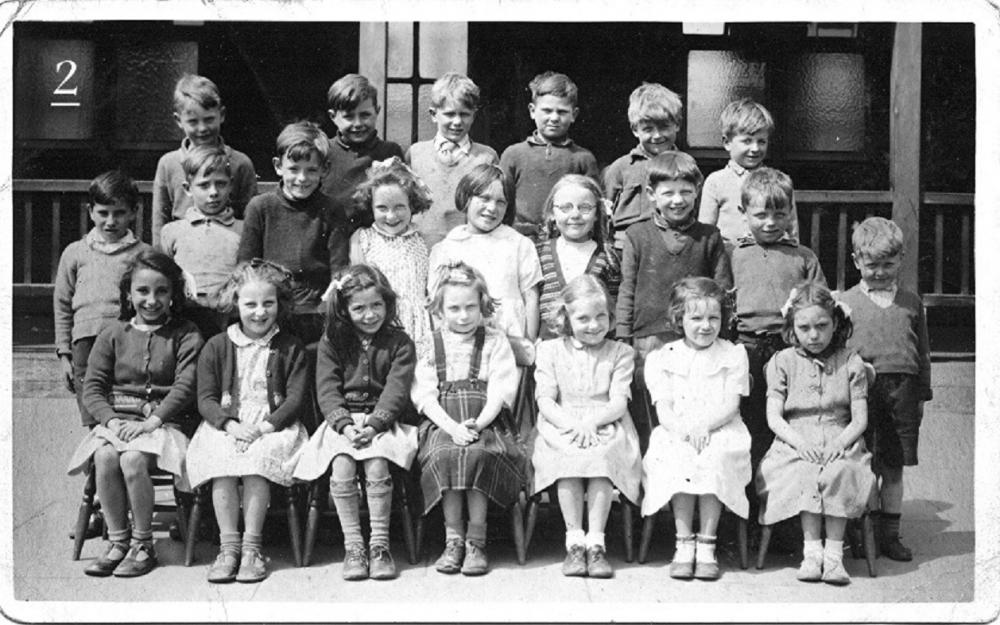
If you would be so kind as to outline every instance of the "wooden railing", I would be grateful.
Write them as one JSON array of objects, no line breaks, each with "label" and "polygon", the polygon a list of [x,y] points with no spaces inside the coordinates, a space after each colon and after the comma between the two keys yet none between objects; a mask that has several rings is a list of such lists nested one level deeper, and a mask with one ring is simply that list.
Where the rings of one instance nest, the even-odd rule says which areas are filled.
[{"label": "wooden railing", "polygon": [[[89,230],[87,195],[88,182],[80,180],[13,180],[14,246],[13,282],[15,296],[50,295],[61,251],[70,242],[79,238]],[[925,303],[930,306],[974,305],[974,278],[973,233],[974,195],[966,193],[925,192],[922,197],[919,271],[920,287]],[[890,191],[851,191],[801,190],[796,193],[802,241],[818,255],[831,288],[849,288],[859,278],[850,256],[851,225],[871,215],[890,217],[892,197]],[[151,240],[150,215],[152,182],[138,182],[142,198],[135,231],[145,240]],[[261,193],[273,190],[275,182],[258,184]]]}]

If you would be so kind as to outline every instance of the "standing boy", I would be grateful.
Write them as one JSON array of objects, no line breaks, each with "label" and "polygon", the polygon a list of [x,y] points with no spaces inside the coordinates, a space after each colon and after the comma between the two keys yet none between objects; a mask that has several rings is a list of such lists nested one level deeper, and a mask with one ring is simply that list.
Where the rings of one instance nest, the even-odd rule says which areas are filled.
[{"label": "standing boy", "polygon": [[378,102],[378,89],[370,83],[366,77],[356,74],[347,74],[333,83],[327,92],[328,114],[337,129],[337,135],[329,141],[329,169],[323,180],[322,192],[333,200],[334,204],[348,216],[352,230],[371,225],[371,214],[355,214],[353,194],[359,183],[365,181],[366,173],[373,161],[380,161],[396,156],[402,159],[403,152],[399,145],[379,138],[376,126],[380,110]]},{"label": "standing boy", "polygon": [[639,144],[627,154],[614,161],[604,172],[604,187],[606,198],[612,202],[611,224],[614,234],[614,247],[621,253],[625,231],[632,224],[650,219],[654,211],[646,193],[647,179],[646,167],[648,160],[664,152],[676,150],[675,140],[682,121],[682,102],[676,93],[657,83],[645,83],[632,92],[629,99],[628,118],[633,135],[637,138]]},{"label": "standing boy", "polygon": [[193,148],[201,145],[218,146],[224,149],[229,160],[232,177],[230,200],[237,216],[242,216],[245,207],[251,198],[257,193],[256,176],[252,162],[248,156],[226,145],[220,135],[221,126],[225,119],[225,111],[218,89],[212,81],[204,77],[186,73],[177,83],[174,93],[174,120],[185,135],[179,148],[162,156],[157,165],[152,194],[152,240],[154,246],[159,246],[161,231],[164,225],[170,221],[183,218],[192,203],[184,188],[187,178],[182,165],[187,152]]},{"label": "standing boy", "polygon": [[501,155],[500,164],[514,190],[512,205],[507,209],[514,212],[513,228],[536,242],[546,238],[543,212],[545,201],[554,184],[565,174],[581,174],[596,179],[599,173],[596,159],[590,151],[575,144],[567,135],[578,114],[577,101],[578,87],[564,74],[548,71],[534,77],[529,84],[532,100],[528,109],[537,129],[523,142],[509,146]]},{"label": "standing boy", "polygon": [[854,332],[847,345],[875,367],[877,376],[868,394],[869,424],[865,434],[866,443],[873,454],[873,468],[880,479],[879,547],[883,554],[894,560],[911,561],[913,552],[900,542],[900,521],[903,496],[903,467],[917,465],[918,433],[923,411],[923,402],[932,399],[930,355],[925,313],[920,296],[897,285],[904,243],[902,230],[894,222],[878,217],[870,217],[856,227],[852,235],[853,260],[861,275],[861,282],[838,297],[851,308]]},{"label": "standing boy", "polygon": [[455,192],[459,180],[480,164],[497,164],[499,160],[496,151],[488,146],[472,142],[468,135],[479,107],[480,89],[470,78],[455,72],[450,72],[441,76],[432,86],[430,114],[438,129],[434,139],[413,144],[406,153],[405,160],[431,190],[432,204],[429,210],[414,216],[413,223],[424,238],[428,250],[444,238],[452,228],[465,223],[465,214],[456,209]]},{"label": "standing boy", "polygon": [[225,150],[219,146],[198,146],[188,152],[182,164],[186,175],[185,192],[191,199],[193,204],[183,219],[167,223],[161,231],[160,248],[193,278],[195,298],[189,300],[185,316],[197,325],[204,338],[208,339],[225,329],[228,316],[218,311],[219,295],[236,265],[236,259],[244,222],[236,218],[228,200],[232,182],[229,163]]}]

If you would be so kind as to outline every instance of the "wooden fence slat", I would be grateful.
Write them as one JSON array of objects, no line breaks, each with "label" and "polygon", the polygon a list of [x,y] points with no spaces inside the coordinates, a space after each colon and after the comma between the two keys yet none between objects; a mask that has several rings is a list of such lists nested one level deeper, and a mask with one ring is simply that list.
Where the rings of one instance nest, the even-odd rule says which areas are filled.
[{"label": "wooden fence slat", "polygon": [[944,214],[940,211],[935,211],[935,226],[934,239],[935,243],[934,262],[934,293],[943,293],[943,254],[944,250],[943,237]]},{"label": "wooden fence slat", "polygon": [[847,237],[847,206],[840,206],[838,210],[838,226],[837,249],[837,290],[841,291],[845,291],[846,279]]},{"label": "wooden fence slat", "polygon": [[51,220],[52,231],[50,237],[50,281],[54,283],[58,266],[61,249],[61,196],[57,195],[53,200]]},{"label": "wooden fence slat", "polygon": [[820,242],[820,220],[822,208],[821,206],[815,206],[812,211],[811,218],[810,246],[813,252],[818,255],[818,253]]},{"label": "wooden fence slat", "polygon": [[971,273],[972,266],[971,257],[972,242],[971,239],[971,221],[969,213],[963,213],[961,219],[961,270],[960,293],[965,295],[970,293]]},{"label": "wooden fence slat", "polygon": [[76,238],[81,238],[88,232],[89,218],[89,200],[83,198],[80,203],[79,226],[79,236]]},{"label": "wooden fence slat", "polygon": [[25,218],[23,244],[25,250],[24,255],[23,278],[24,283],[28,284],[32,284],[32,254],[33,208],[33,204],[32,197],[29,195],[25,200],[24,207],[25,205]]},{"label": "wooden fence slat", "polygon": [[142,239],[144,231],[143,229],[144,221],[145,205],[143,197],[141,195],[139,199],[134,233],[137,238]]}]

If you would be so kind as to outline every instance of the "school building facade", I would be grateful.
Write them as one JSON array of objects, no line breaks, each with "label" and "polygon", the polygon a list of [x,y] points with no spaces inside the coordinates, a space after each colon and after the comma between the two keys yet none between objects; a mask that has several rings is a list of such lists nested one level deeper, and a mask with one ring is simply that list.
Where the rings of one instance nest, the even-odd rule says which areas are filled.
[{"label": "school building facade", "polygon": [[793,177],[803,242],[817,252],[832,288],[847,288],[859,279],[850,257],[850,225],[872,214],[894,218],[908,236],[903,280],[921,293],[927,306],[971,308],[975,301],[974,222],[976,88],[975,27],[972,23],[741,23],[311,22],[14,22],[13,273],[15,305],[46,301],[61,250],[88,230],[85,190],[92,176],[118,166],[138,180],[146,199],[138,228],[149,241],[149,192],[158,157],[177,146],[182,136],[172,119],[172,87],[185,71],[206,75],[218,84],[227,110],[223,138],[252,158],[264,190],[277,179],[271,164],[275,136],[284,124],[301,118],[321,122],[330,135],[335,131],[326,114],[325,92],[334,79],[350,71],[365,74],[380,88],[380,135],[404,146],[434,136],[428,111],[430,84],[447,70],[466,73],[482,88],[483,104],[470,135],[500,151],[532,133],[527,85],[534,75],[549,69],[566,73],[579,85],[579,115],[570,136],[595,153],[602,168],[635,146],[626,115],[629,93],[643,81],[659,82],[679,93],[686,107],[677,145],[695,156],[706,175],[726,164],[717,117],[726,102],[748,95],[768,106],[777,123],[767,161]]}]

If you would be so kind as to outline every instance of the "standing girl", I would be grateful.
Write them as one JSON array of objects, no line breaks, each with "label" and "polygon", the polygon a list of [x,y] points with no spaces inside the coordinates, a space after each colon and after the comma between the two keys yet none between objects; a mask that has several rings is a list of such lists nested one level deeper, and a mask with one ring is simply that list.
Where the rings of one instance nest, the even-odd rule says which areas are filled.
[{"label": "standing girl", "polygon": [[[875,485],[868,452],[861,437],[867,425],[867,372],[860,356],[844,347],[854,328],[845,305],[834,300],[825,285],[807,282],[794,287],[782,311],[784,318],[783,337],[792,346],[779,352],[767,363],[766,374],[768,387],[767,423],[777,436],[761,462],[755,481],[760,500],[760,524],[769,525],[799,514],[804,535],[803,560],[797,575],[801,581],[822,581],[840,586],[851,581],[842,563],[843,538],[847,519],[862,516]],[[825,546],[820,540],[825,528]]]},{"label": "standing girl", "polygon": [[[676,532],[676,551],[670,567],[670,576],[676,578],[718,579],[720,573],[715,554],[716,532],[723,505],[744,519],[749,513],[745,489],[752,476],[750,461],[750,436],[739,414],[740,397],[748,394],[748,361],[744,348],[717,337],[731,314],[729,299],[723,289],[711,278],[689,277],[676,282],[669,297],[670,322],[675,330],[683,332],[684,339],[671,342],[651,352],[645,364],[646,381],[660,422],[651,434],[649,448],[643,460],[643,516],[653,515],[668,503],[672,505]],[[700,521],[700,531],[695,535],[693,521],[696,505]]]},{"label": "standing girl", "polygon": [[[563,575],[609,578],[613,572],[605,555],[604,534],[614,486],[631,502],[638,501],[641,469],[638,436],[626,408],[634,366],[634,350],[629,346],[606,338],[612,322],[613,305],[603,285],[592,275],[579,275],[564,288],[553,310],[552,324],[562,337],[542,342],[537,349],[535,375],[537,401],[540,415],[532,460],[535,472],[534,491],[541,491],[556,482],[560,506],[566,526],[566,556],[562,568]],[[583,530],[584,495],[588,504],[588,527],[586,536]]]},{"label": "standing girl", "polygon": [[[392,491],[389,462],[408,470],[417,451],[417,427],[400,422],[401,418],[411,414],[410,391],[413,382],[415,359],[413,342],[397,323],[397,296],[380,270],[364,265],[352,265],[335,278],[327,305],[326,326],[318,349],[316,386],[319,405],[324,421],[305,446],[295,470],[295,478],[313,481],[332,466],[330,489],[344,536],[345,556],[342,575],[345,580],[390,579],[396,576],[395,564],[389,551],[389,526]],[[371,531],[368,550],[364,543],[360,525],[357,467],[363,465]]]},{"label": "standing girl", "polygon": [[[431,303],[432,311],[442,319],[442,328],[433,333],[434,351],[419,361],[412,393],[414,405],[426,418],[420,425],[420,447],[418,457],[421,469],[421,484],[426,514],[443,498],[446,547],[435,566],[439,572],[451,574],[480,575],[488,571],[488,560],[485,552],[487,500],[506,508],[515,502],[525,482],[526,457],[508,412],[518,388],[517,368],[509,342],[499,330],[484,327],[483,323],[493,312],[493,303],[482,275],[464,262],[439,268],[434,280],[436,287]],[[468,506],[468,527],[463,522],[463,502]]]},{"label": "standing girl", "polygon": [[416,345],[418,354],[426,353],[431,347],[429,318],[426,308],[426,291],[428,267],[428,251],[423,239],[412,223],[412,217],[427,210],[431,203],[430,190],[400,158],[394,157],[373,164],[367,171],[367,179],[359,185],[354,197],[359,212],[366,211],[373,217],[373,226],[355,231],[350,240],[350,259],[353,264],[368,264],[379,269],[383,273],[398,296],[397,301],[399,320]]},{"label": "standing girl", "polygon": [[149,471],[159,468],[176,475],[178,489],[189,490],[183,464],[188,440],[181,428],[193,430],[193,420],[188,418],[195,399],[196,360],[203,341],[194,324],[176,317],[185,304],[182,271],[167,255],[149,248],[140,253],[120,280],[120,320],[104,327],[98,335],[90,355],[83,390],[83,402],[88,412],[99,422],[76,449],[69,463],[70,475],[86,470],[92,461],[96,475],[97,494],[101,501],[110,542],[108,549],[84,571],[87,575],[129,577],[144,575],[158,564],[152,541],[154,490]]},{"label": "standing girl", "polygon": [[[599,185],[592,178],[577,174],[566,174],[555,183],[544,205],[544,212],[549,238],[538,243],[536,247],[543,277],[540,299],[541,320],[550,319],[555,309],[559,307],[559,295],[568,282],[580,275],[593,275],[601,281],[610,294],[612,310],[620,279],[620,269],[618,257],[607,243],[607,217]],[[538,333],[542,339],[559,337],[559,330],[550,329],[546,323],[542,323]]]},{"label": "standing girl", "polygon": [[[263,524],[270,499],[270,481],[288,488],[292,483],[293,456],[308,438],[299,418],[312,419],[312,396],[307,357],[303,342],[278,324],[286,322],[292,303],[291,287],[287,271],[269,262],[259,260],[239,265],[221,291],[219,300],[237,308],[240,322],[208,340],[198,362],[198,405],[203,421],[192,439],[186,462],[192,486],[212,481],[212,498],[220,533],[220,553],[208,571],[208,582],[259,582],[267,576],[266,561],[261,554]],[[242,538],[239,529],[241,501],[244,525]]]}]

